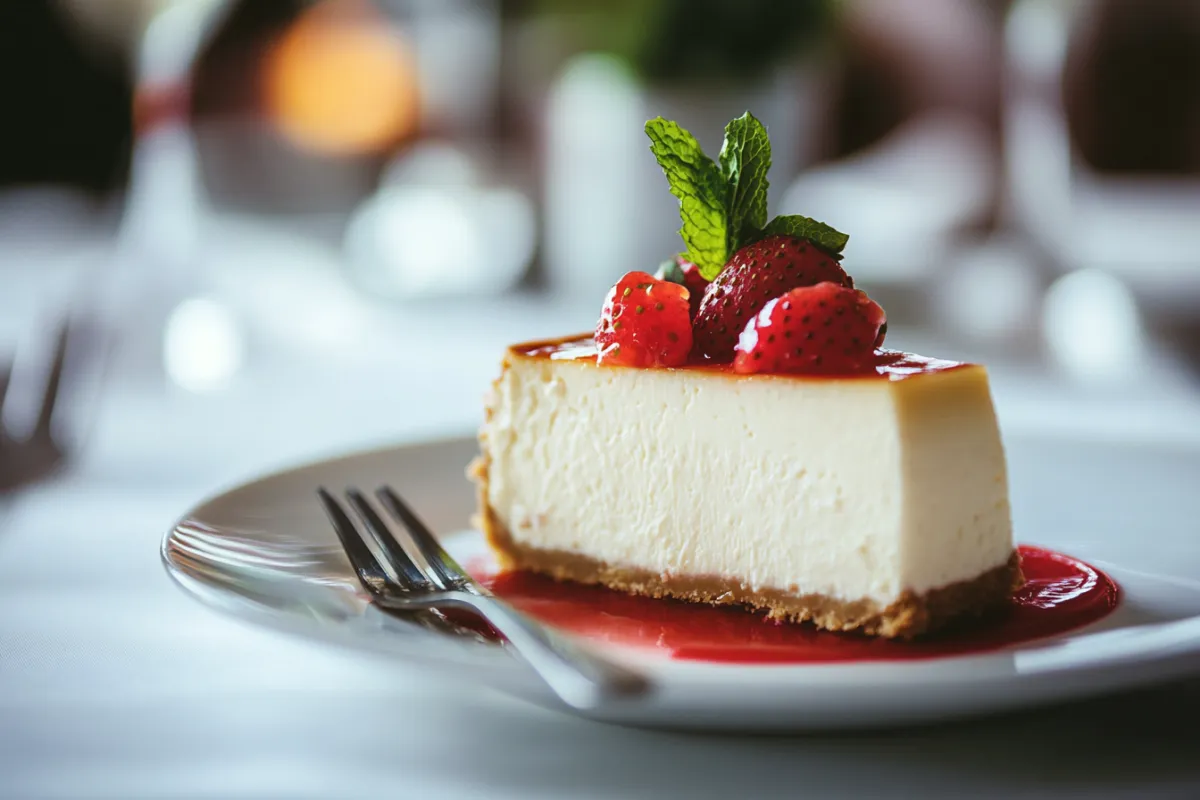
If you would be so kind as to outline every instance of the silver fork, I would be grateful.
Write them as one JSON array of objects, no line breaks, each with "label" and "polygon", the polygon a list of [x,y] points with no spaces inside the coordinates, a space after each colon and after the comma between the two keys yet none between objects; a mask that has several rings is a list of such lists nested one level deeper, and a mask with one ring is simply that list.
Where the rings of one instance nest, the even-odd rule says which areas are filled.
[{"label": "silver fork", "polygon": [[36,421],[28,436],[17,436],[5,427],[2,414],[12,381],[13,363],[0,367],[0,494],[45,477],[53,472],[65,458],[66,450],[55,434],[53,422],[61,390],[71,333],[70,323],[64,319],[57,332],[52,358],[38,406]]},{"label": "silver fork", "polygon": [[359,580],[377,606],[388,611],[405,613],[453,609],[466,610],[490,624],[564,702],[579,709],[590,708],[614,698],[640,695],[652,689],[648,680],[637,672],[607,660],[500,601],[459,566],[404,501],[387,486],[377,490],[377,501],[405,528],[429,568],[423,570],[396,539],[385,522],[361,493],[351,487],[345,497],[369,535],[373,538],[394,578],[370,549],[363,536],[337,500],[322,488],[317,491]]}]

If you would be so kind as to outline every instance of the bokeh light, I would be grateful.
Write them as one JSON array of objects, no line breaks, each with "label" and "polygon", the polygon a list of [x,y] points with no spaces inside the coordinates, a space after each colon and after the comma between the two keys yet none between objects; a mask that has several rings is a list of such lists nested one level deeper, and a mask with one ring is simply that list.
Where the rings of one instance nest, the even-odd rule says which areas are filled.
[{"label": "bokeh light", "polygon": [[215,391],[225,387],[240,368],[244,360],[245,343],[238,323],[229,309],[223,304],[207,298],[191,298],[183,302],[171,313],[164,330],[163,352],[165,372],[175,384],[190,391],[201,392]]},{"label": "bokeh light", "polygon": [[940,314],[951,325],[954,335],[964,335],[976,341],[1002,341],[1020,337],[1036,325],[1041,282],[1036,268],[1025,253],[1012,241],[1001,239],[965,249],[951,257],[949,267],[935,289]]},{"label": "bokeh light", "polygon": [[1144,331],[1135,298],[1121,281],[1102,271],[1086,269],[1073,272],[1058,279],[1046,293],[1043,308],[1043,329],[1047,347],[1059,366],[1075,378],[1087,380],[1114,380],[1137,373],[1145,352]]},{"label": "bokeh light", "polygon": [[415,59],[402,33],[369,6],[348,0],[331,0],[308,9],[284,34],[268,56],[265,77],[266,104],[274,123],[299,147],[328,155],[347,155],[384,151],[412,133],[418,124],[419,96]]}]

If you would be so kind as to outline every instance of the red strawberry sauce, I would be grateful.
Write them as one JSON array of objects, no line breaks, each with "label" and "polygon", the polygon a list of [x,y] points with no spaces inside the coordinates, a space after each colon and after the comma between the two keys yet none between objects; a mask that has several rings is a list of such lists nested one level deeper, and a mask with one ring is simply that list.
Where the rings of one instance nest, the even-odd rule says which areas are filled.
[{"label": "red strawberry sauce", "polygon": [[[933,358],[895,350],[880,349],[876,351],[873,369],[862,373],[839,375],[816,374],[767,373],[752,376],[735,373],[730,363],[695,362],[681,367],[657,367],[653,369],[675,369],[722,373],[738,378],[778,378],[804,380],[834,380],[876,378],[899,380],[916,375],[943,372],[972,366],[965,363]],[[562,339],[529,343],[513,348],[516,353],[527,357],[571,360],[582,359],[596,360],[596,345],[589,333]]]},{"label": "red strawberry sauce", "polygon": [[632,596],[600,587],[557,581],[540,575],[518,572],[490,576],[485,580],[498,595],[546,623],[598,640],[659,652],[673,659],[749,664],[783,664],[924,659],[975,654],[1060,635],[1103,618],[1118,606],[1120,592],[1116,584],[1104,573],[1072,557],[1035,547],[1021,546],[1020,551],[1027,584],[1014,594],[1008,608],[994,617],[910,643],[818,630],[810,625],[784,624],[766,620],[763,614],[732,607],[718,607]]}]

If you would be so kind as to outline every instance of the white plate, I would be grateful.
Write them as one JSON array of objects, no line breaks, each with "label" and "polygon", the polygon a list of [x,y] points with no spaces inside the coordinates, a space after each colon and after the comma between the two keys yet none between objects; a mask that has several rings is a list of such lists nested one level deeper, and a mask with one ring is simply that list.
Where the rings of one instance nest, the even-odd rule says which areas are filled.
[{"label": "white plate", "polygon": [[[648,699],[612,706],[591,714],[598,719],[640,726],[774,730],[866,727],[943,720],[1064,700],[1171,678],[1200,669],[1200,449],[1083,443],[1012,434],[1007,438],[1017,539],[1070,553],[1107,571],[1124,591],[1121,606],[1105,620],[1063,636],[992,654],[921,661],[825,665],[730,665],[678,661],[608,645],[613,656],[646,668],[660,686]],[[165,538],[162,551],[169,571],[184,589],[211,605],[267,625],[435,669],[545,705],[557,704],[529,671],[499,647],[443,637],[378,613],[365,603],[314,494],[317,486],[374,488],[386,481],[401,491],[436,530],[454,532],[444,540],[459,555],[479,547],[477,534],[462,531],[475,503],[463,469],[477,449],[473,440],[461,439],[363,453],[270,476],[215,497],[187,514]]]}]

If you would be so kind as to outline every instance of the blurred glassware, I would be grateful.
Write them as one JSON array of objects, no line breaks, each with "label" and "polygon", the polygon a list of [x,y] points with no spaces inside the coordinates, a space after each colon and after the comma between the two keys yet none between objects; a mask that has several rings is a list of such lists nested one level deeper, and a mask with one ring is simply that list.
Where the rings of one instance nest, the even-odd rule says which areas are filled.
[{"label": "blurred glassware", "polygon": [[[349,217],[343,242],[350,277],[357,287],[377,297],[399,299],[497,294],[513,287],[528,270],[535,247],[536,217],[518,167],[523,162],[519,154],[511,153],[494,137],[499,54],[498,5],[490,0],[457,0],[435,3],[412,0],[384,0],[379,3],[395,31],[401,31],[412,61],[413,101],[418,114],[416,133],[384,164],[377,189],[355,206]],[[323,114],[329,121],[348,119],[348,110]],[[388,98],[381,97],[370,106],[388,106]],[[364,47],[355,48],[361,60]]]},{"label": "blurred glassware", "polygon": [[224,388],[241,367],[244,359],[245,343],[238,321],[227,305],[210,298],[194,297],[183,301],[171,313],[164,332],[164,362],[167,373],[174,383],[182,388],[196,392],[211,391]]},{"label": "blurred glassware", "polygon": [[231,4],[227,0],[61,0],[70,18],[97,35],[129,49],[135,82],[133,154],[126,209],[122,222],[122,242],[172,263],[176,254],[194,250],[199,189],[196,180],[195,149],[189,133],[190,76],[197,55]]},{"label": "blurred glassware", "polygon": [[[182,389],[221,391],[268,349],[273,356],[321,335],[323,316],[310,319],[319,291],[350,275],[356,288],[385,297],[493,292],[511,287],[527,270],[535,243],[533,212],[519,175],[487,167],[498,159],[492,143],[498,59],[498,3],[493,0],[300,0],[270,14],[248,1],[61,0],[83,24],[135,50],[137,132],[128,196],[113,266],[102,289],[111,313],[137,330],[123,340],[125,354]],[[342,310],[354,302],[366,314],[362,296],[338,292]],[[469,177],[455,171],[462,159],[472,162]],[[112,10],[120,22],[98,12],[97,5]]]},{"label": "blurred glassware", "polygon": [[1005,29],[1007,94],[1005,114],[1006,218],[1034,244],[1046,264],[1057,272],[1098,271],[1126,285],[1152,319],[1200,318],[1200,174],[1196,160],[1200,93],[1200,7],[1189,0],[1070,2],[1066,0],[1017,0],[1010,10]]},{"label": "blurred glassware", "polygon": [[929,287],[932,317],[946,339],[972,349],[1010,357],[1022,352],[1036,351],[1039,340],[1037,335],[1044,279],[1023,240],[1007,232],[999,232],[984,237],[955,242],[956,246],[946,257],[943,269]]},{"label": "blurred glassware", "polygon": [[988,131],[975,118],[952,111],[926,113],[903,124],[878,143],[851,156],[807,170],[788,185],[778,208],[778,213],[811,215],[852,235],[847,251],[856,280],[875,286],[900,285],[927,285],[946,270],[948,257],[957,247],[954,237],[986,220],[992,209],[997,187],[999,165]]},{"label": "blurred glassware", "polygon": [[305,4],[296,16],[281,23],[249,68],[263,75],[263,95],[249,104],[206,119],[198,128],[206,183],[223,211],[250,214],[343,251],[352,285],[373,296],[399,299],[416,296],[494,293],[509,288],[525,274],[532,257],[532,211],[519,167],[529,158],[505,152],[494,136],[498,48],[497,4],[491,0],[458,0],[432,3],[419,0],[328,0]]},{"label": "blurred glassware", "polygon": [[542,254],[548,283],[556,293],[585,297],[599,297],[621,273],[635,269],[649,270],[680,249],[678,203],[669,193],[643,133],[644,121],[659,115],[676,121],[693,133],[712,157],[719,151],[725,123],[748,110],[764,122],[773,136],[771,198],[776,201],[788,179],[815,157],[828,79],[820,55],[785,50],[776,54],[780,60],[755,65],[754,70],[736,69],[710,81],[682,80],[679,71],[647,71],[646,65],[610,51],[581,52],[563,59],[541,109],[543,240]]},{"label": "blurred glassware", "polygon": [[419,123],[418,73],[411,43],[401,28],[380,17],[373,7],[362,3],[324,2],[307,8],[279,37],[266,56],[263,79],[266,113],[283,134],[300,149],[334,156],[386,151],[411,136]]},{"label": "blurred glassware", "polygon": [[121,320],[140,319],[140,330],[124,330],[120,345],[125,356],[150,367],[149,372],[167,377],[163,336],[175,307],[202,287],[202,223],[207,207],[198,173],[195,144],[190,124],[190,94],[192,70],[196,57],[230,5],[226,0],[108,0],[102,3],[79,0],[61,0],[74,20],[94,30],[125,33],[117,38],[132,47],[135,90],[133,108],[134,128],[129,183],[111,267],[94,280],[96,312],[112,328]]},{"label": "blurred glassware", "polygon": [[372,294],[397,299],[496,294],[512,288],[523,276],[531,260],[536,242],[536,223],[532,201],[519,190],[483,173],[483,159],[452,145],[437,142],[416,145],[387,168],[379,190],[356,210],[347,229],[345,244],[348,265],[355,283]]},{"label": "blurred glassware", "polygon": [[1141,377],[1145,372],[1147,349],[1145,332],[1135,299],[1125,284],[1103,270],[1082,269],[1064,275],[1052,284],[1045,296],[1042,312],[1042,327],[1047,347],[1056,364],[1072,377],[1089,382],[1122,383]]},{"label": "blurred glassware", "polygon": [[600,298],[621,273],[657,264],[671,252],[672,234],[679,226],[670,216],[662,236],[648,247],[640,234],[647,216],[661,221],[663,213],[647,214],[647,204],[663,207],[677,219],[678,210],[662,179],[658,194],[648,193],[649,180],[657,169],[640,132],[646,118],[635,79],[623,61],[605,54],[584,54],[571,59],[548,96],[546,105],[542,172],[543,252],[545,273],[550,289],[559,295]]},{"label": "blurred glassware", "polygon": [[255,217],[261,225],[289,227],[327,243],[338,241],[352,208],[372,192],[386,160],[424,135],[428,121],[414,20],[392,13],[399,4],[348,0],[295,1],[275,4],[273,8],[240,0],[220,34],[213,39],[196,68],[195,131],[202,182],[216,217]]},{"label": "blurred glassware", "polygon": [[[491,140],[494,133],[499,32],[494,0],[322,0],[296,3],[296,14],[279,14],[265,22],[248,11],[244,0],[232,20],[244,30],[217,40],[205,57],[203,109],[198,129],[206,186],[218,207],[285,221],[289,217],[339,217],[342,224],[356,205],[370,194],[389,160],[415,143],[435,139],[473,147]],[[243,80],[258,89],[249,92],[229,84]]]},{"label": "blurred glassware", "polygon": [[406,31],[414,49],[417,71],[423,134],[470,142],[490,139],[494,133],[500,63],[500,0],[376,0],[395,25]]}]

